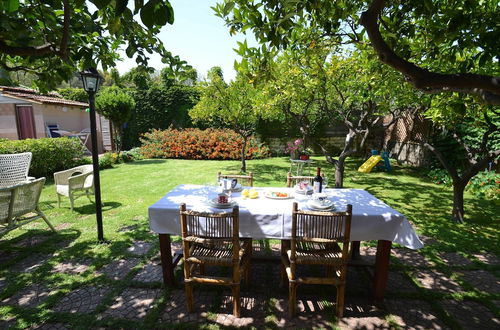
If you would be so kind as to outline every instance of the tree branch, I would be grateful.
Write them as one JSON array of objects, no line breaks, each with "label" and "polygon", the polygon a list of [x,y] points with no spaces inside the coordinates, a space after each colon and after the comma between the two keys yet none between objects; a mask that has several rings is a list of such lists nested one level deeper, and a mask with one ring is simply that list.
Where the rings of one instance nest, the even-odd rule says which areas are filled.
[{"label": "tree branch", "polygon": [[444,74],[432,72],[404,59],[395,53],[388,45],[383,38],[379,28],[379,21],[381,13],[385,5],[385,0],[373,0],[369,7],[361,16],[360,22],[365,28],[372,45],[380,60],[405,75],[413,86],[424,91],[433,93],[446,91],[467,93],[476,95],[482,98],[485,103],[500,105],[500,77],[468,73],[450,74]]},{"label": "tree branch", "polygon": [[54,44],[47,44],[40,46],[36,47],[24,46],[23,47],[7,45],[3,40],[0,40],[0,52],[12,56],[36,56],[38,57],[47,55],[54,54]]},{"label": "tree branch", "polygon": [[62,59],[66,60],[68,57],[68,46],[70,38],[70,25],[71,7],[69,3],[69,0],[63,0],[64,12],[64,19],[62,33],[62,38],[61,38],[59,54]]},{"label": "tree branch", "polygon": [[448,172],[452,178],[454,182],[458,182],[460,178],[459,177],[457,172],[456,169],[451,166],[441,152],[428,143],[421,141],[417,141],[419,142],[425,147],[428,149],[436,156],[443,166]]}]

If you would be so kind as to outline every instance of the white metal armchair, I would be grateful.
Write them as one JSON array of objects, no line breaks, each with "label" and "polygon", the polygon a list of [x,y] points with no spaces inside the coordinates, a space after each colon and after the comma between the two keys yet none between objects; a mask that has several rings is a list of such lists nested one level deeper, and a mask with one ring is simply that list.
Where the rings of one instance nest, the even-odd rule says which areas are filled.
[{"label": "white metal armchair", "polygon": [[71,209],[73,212],[74,204],[74,200],[82,196],[87,196],[91,202],[90,195],[93,195],[94,180],[93,175],[93,169],[92,165],[84,165],[54,173],[54,177],[58,199],[58,205],[60,208],[61,196],[64,196],[70,199]]},{"label": "white metal armchair", "polygon": [[56,231],[52,225],[41,210],[39,208],[38,203],[43,186],[45,182],[45,178],[40,178],[30,182],[25,182],[5,188],[0,188],[0,234],[7,232],[31,221],[41,218],[47,223],[51,230]]},{"label": "white metal armchair", "polygon": [[25,182],[32,178],[28,177],[28,173],[32,157],[32,152],[24,152],[26,153],[8,154],[0,154],[0,187],[5,187],[15,185],[20,183]]}]

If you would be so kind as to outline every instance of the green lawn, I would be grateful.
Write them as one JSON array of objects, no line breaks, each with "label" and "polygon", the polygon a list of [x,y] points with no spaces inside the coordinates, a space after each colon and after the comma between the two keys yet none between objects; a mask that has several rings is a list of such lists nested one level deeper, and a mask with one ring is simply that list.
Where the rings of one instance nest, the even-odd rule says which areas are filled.
[{"label": "green lawn", "polygon": [[[134,241],[141,240],[156,242],[156,238],[149,230],[147,214],[148,207],[177,185],[183,183],[201,184],[215,181],[218,171],[238,173],[239,161],[144,160],[120,165],[101,171],[102,196],[105,238],[112,243],[108,245],[95,244],[97,238],[93,205],[84,196],[75,202],[75,212],[69,210],[69,200],[63,199],[61,208],[57,208],[57,199],[52,179],[48,181],[41,196],[41,207],[53,224],[61,228],[56,235],[50,235],[45,224],[39,221],[10,232],[0,239],[0,252],[11,253],[14,257],[0,264],[0,280],[9,280],[6,288],[0,295],[0,301],[14,292],[31,283],[41,282],[59,288],[39,308],[32,310],[0,305],[0,319],[15,316],[18,320],[18,328],[53,318],[75,324],[83,322],[96,322],[94,314],[79,316],[78,320],[66,315],[55,315],[50,312],[51,306],[65,294],[75,288],[88,283],[106,284],[110,280],[93,272],[117,258],[128,255],[126,250]],[[436,256],[440,252],[457,252],[474,260],[473,254],[486,252],[495,255],[500,255],[499,236],[499,221],[500,207],[491,202],[480,200],[466,193],[466,221],[463,225],[450,222],[452,196],[450,188],[436,185],[424,178],[417,169],[396,166],[393,173],[377,172],[365,174],[356,171],[362,160],[350,160],[347,164],[345,187],[365,189],[408,217],[420,235],[428,239],[433,239],[433,243],[425,246],[420,252],[429,259],[435,261],[437,269],[447,271],[447,265]],[[255,186],[284,186],[289,165],[288,158],[271,158],[271,159],[247,161],[248,170],[255,173]],[[13,275],[9,271],[9,267],[21,259],[34,253],[56,254],[34,273],[20,273]],[[77,276],[50,272],[52,267],[63,260],[91,260],[89,270]],[[49,237],[42,245],[19,247],[19,243],[42,233]],[[492,306],[491,301],[500,297],[486,297],[473,291],[462,295],[483,301],[487,306]],[[333,182],[333,168],[318,156],[317,161]],[[154,310],[143,323],[145,327],[152,326],[156,315]],[[500,270],[499,266],[477,265],[498,274]],[[142,265],[158,250],[152,249],[150,253],[142,258]],[[127,284],[129,276],[115,290],[119,290]],[[131,225],[134,230],[120,230]],[[499,308],[490,307],[498,312]],[[163,304],[160,298],[158,306]],[[110,303],[105,301],[103,306]]]}]

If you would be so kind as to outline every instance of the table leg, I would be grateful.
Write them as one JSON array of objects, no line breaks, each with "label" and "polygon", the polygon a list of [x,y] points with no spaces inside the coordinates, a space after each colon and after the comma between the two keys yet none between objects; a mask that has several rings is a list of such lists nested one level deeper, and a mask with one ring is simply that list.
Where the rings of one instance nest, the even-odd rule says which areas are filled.
[{"label": "table leg", "polygon": [[351,241],[351,258],[352,260],[356,260],[360,259],[360,241]]},{"label": "table leg", "polygon": [[377,245],[377,249],[375,265],[375,270],[373,286],[373,293],[374,299],[379,300],[383,300],[387,282],[389,269],[390,254],[392,242],[384,240],[379,240]]},{"label": "table leg", "polygon": [[159,234],[160,250],[161,263],[163,276],[163,281],[166,286],[172,287],[174,284],[174,268],[171,250],[171,242],[169,234]]}]

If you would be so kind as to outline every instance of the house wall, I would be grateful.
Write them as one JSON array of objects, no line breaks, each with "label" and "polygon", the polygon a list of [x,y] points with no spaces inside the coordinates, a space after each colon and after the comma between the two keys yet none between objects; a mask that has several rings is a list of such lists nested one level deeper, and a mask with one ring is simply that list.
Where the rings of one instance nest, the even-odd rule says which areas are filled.
[{"label": "house wall", "polygon": [[33,114],[35,123],[36,137],[39,138],[43,138],[47,137],[44,121],[44,115],[43,111],[44,109],[44,105],[40,104],[32,104],[33,110]]},{"label": "house wall", "polygon": [[15,104],[0,103],[0,138],[18,139],[18,135],[17,128],[15,112]]},{"label": "house wall", "polygon": [[43,137],[47,137],[46,124],[57,124],[61,130],[72,132],[79,132],[86,128],[90,128],[90,124],[89,115],[81,108],[77,107],[54,105],[40,105],[34,105],[34,109],[40,110],[43,114],[43,121],[40,126],[37,121],[37,137],[39,131],[40,129],[44,131]]},{"label": "house wall", "polygon": [[[85,129],[90,129],[90,123],[89,114],[79,107],[45,104],[30,103],[33,106],[33,112],[37,138],[43,138],[48,137],[46,128],[46,124],[58,124],[60,129],[71,132],[79,132]],[[0,103],[0,138],[19,139],[18,135],[15,111],[15,103]],[[96,119],[98,138],[98,148],[100,153],[104,152],[101,123],[101,118],[97,114]],[[91,139],[89,138],[86,146],[91,151]],[[26,102],[22,102],[22,104],[30,104]]]}]

